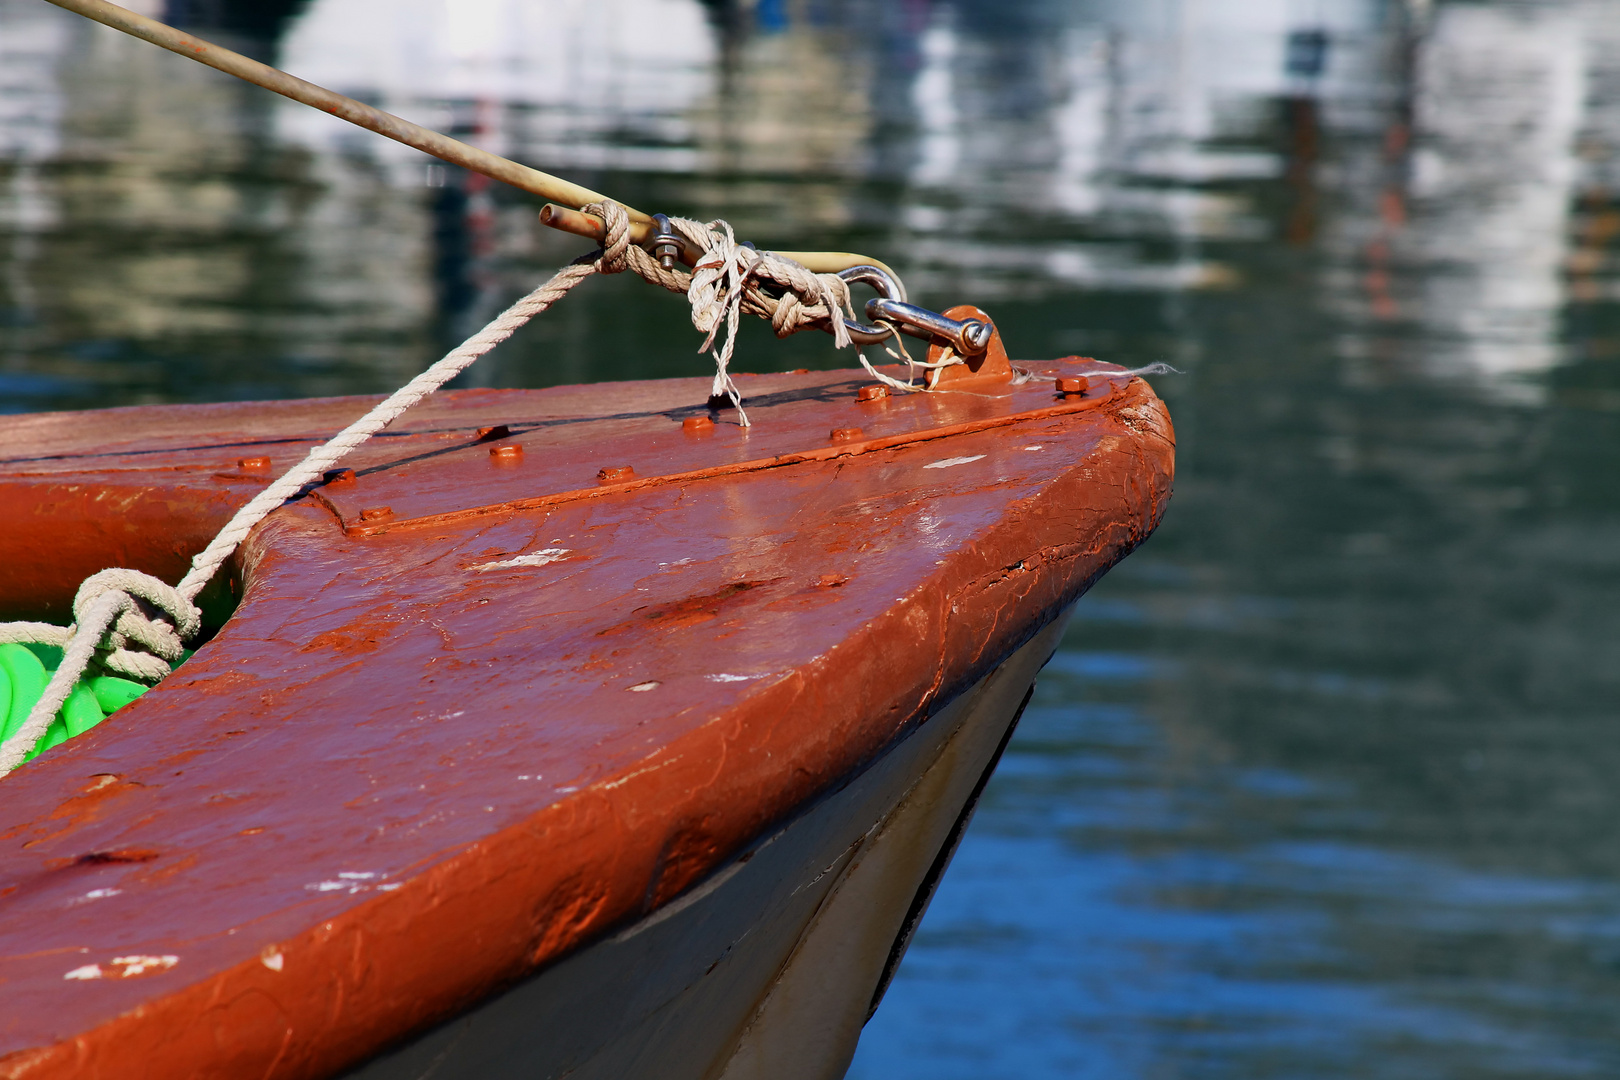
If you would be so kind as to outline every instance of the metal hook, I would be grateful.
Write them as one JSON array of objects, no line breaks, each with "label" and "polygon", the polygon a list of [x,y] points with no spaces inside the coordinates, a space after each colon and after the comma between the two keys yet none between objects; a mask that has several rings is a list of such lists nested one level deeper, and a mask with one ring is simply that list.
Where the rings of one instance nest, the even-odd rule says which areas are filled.
[{"label": "metal hook", "polygon": [[[836,275],[847,283],[863,283],[872,286],[884,299],[904,301],[905,297],[904,287],[895,277],[875,266],[863,265],[839,271]],[[846,317],[844,323],[852,341],[859,345],[876,344],[890,337],[893,331],[886,327],[878,326],[868,326]]]},{"label": "metal hook", "polygon": [[[988,346],[994,331],[989,323],[978,320],[955,320],[907,302],[903,287],[895,277],[874,266],[857,266],[837,273],[846,282],[862,282],[875,288],[881,295],[865,303],[864,310],[868,319],[892,324],[908,335],[929,341],[940,340],[948,344],[957,355],[966,357],[981,354]],[[892,332],[887,326],[870,326],[845,318],[845,325],[853,341],[860,345],[875,344],[888,338]]]}]

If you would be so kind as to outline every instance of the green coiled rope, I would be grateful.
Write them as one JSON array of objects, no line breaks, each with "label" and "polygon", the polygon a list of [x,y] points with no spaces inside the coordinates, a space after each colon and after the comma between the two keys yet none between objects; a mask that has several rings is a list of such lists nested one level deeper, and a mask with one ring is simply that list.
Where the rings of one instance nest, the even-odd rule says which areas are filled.
[{"label": "green coiled rope", "polygon": [[[92,728],[148,690],[149,686],[113,675],[96,675],[77,682],[42,738],[24,759],[28,760]],[[24,722],[62,658],[62,649],[55,645],[0,644],[0,743],[10,737]]]}]

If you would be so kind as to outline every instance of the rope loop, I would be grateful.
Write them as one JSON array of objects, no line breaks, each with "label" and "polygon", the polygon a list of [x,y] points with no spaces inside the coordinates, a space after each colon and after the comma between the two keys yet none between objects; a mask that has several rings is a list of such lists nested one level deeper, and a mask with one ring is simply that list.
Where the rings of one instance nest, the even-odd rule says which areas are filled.
[{"label": "rope loop", "polygon": [[801,264],[738,242],[729,223],[720,218],[706,223],[672,216],[669,226],[701,252],[690,273],[667,268],[640,247],[629,243],[628,213],[618,204],[604,200],[581,208],[604,222],[604,243],[593,264],[601,273],[616,273],[629,268],[648,281],[687,296],[694,327],[706,336],[698,351],[712,353],[717,367],[710,396],[729,399],[738,410],[740,423],[750,425],[741,403],[741,394],[729,372],[742,312],[758,315],[768,319],[776,336],[783,337],[813,327],[831,331],[837,349],[852,345],[845,319],[855,317],[847,283],[834,274],[815,274]]},{"label": "rope loop", "polygon": [[116,673],[148,681],[161,680],[184,655],[184,642],[195,636],[201,627],[201,613],[194,603],[175,588],[152,576],[132,569],[114,568],[93,574],[82,583],[72,603],[76,626],[86,623],[88,610],[105,594],[118,594],[117,615],[97,645],[97,657],[102,666]]},{"label": "rope loop", "polygon": [[628,214],[621,205],[611,200],[588,204],[581,208],[583,212],[597,217],[604,222],[605,234],[603,245],[594,264],[597,272],[604,274],[618,274],[629,268],[627,253],[630,247]]}]

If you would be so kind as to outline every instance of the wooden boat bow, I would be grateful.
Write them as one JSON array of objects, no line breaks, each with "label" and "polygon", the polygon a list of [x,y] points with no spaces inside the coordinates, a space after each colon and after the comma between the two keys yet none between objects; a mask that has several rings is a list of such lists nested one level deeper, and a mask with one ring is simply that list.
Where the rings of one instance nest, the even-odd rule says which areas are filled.
[{"label": "wooden boat bow", "polygon": [[[862,398],[863,375],[832,372],[747,377],[751,430],[703,408],[707,379],[441,394],[353,454],[351,469],[272,515],[250,538],[228,583],[241,597],[225,627],[173,676],[110,720],[5,780],[0,851],[0,1076],[330,1076],[681,898],[774,828],[857,777],[1066,610],[1091,582],[1153,531],[1170,493],[1174,440],[1164,406],[1141,379],[1092,379],[1084,396],[963,372],[952,393]],[[302,453],[366,402],[335,400],[141,408],[15,418],[0,442],[0,590],[13,616],[59,616],[74,581],[109,561],[171,578],[273,467]],[[1071,376],[1100,365],[1076,358],[1033,367],[1039,375]]]}]

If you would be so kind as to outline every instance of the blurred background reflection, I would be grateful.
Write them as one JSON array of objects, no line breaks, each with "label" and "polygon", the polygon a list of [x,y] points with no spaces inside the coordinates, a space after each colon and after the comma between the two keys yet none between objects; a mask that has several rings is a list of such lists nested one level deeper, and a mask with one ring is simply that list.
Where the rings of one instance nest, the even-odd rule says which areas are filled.
[{"label": "blurred background reflection", "polygon": [[[1177,495],[1162,531],[1086,599],[854,1064],[854,1077],[1558,1077],[1620,1074],[1620,748],[1620,256],[1620,4],[1303,0],[144,0],[143,9],[323,84],[651,209],[730,220],[761,247],[861,249],[891,262],[926,306],[976,302],[994,313],[1016,357],[1088,354],[1130,365],[1167,360],[1184,374],[1159,378],[1181,438]],[[33,0],[0,0],[0,412],[387,391],[584,247],[538,226],[531,200]],[[683,303],[629,278],[594,281],[472,370],[471,385],[522,386],[703,372]],[[736,367],[756,371],[848,365],[823,334],[776,342],[763,325],[746,328]]]}]

